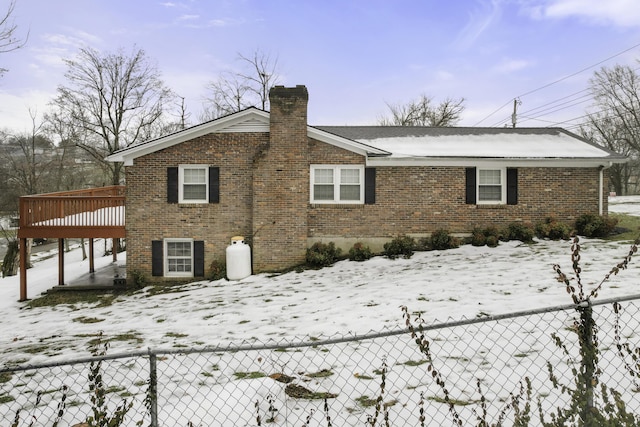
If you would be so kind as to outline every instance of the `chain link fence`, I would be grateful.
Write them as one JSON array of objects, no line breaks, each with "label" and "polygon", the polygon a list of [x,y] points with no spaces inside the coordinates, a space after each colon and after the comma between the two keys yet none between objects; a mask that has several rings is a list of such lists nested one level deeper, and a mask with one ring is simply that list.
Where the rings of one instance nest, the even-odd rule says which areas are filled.
[{"label": "chain link fence", "polygon": [[[415,336],[408,330],[386,331],[365,336],[309,337],[299,342],[286,341],[194,349],[150,350],[137,353],[105,355],[46,365],[0,368],[0,426],[244,426],[481,425],[539,425],[551,421],[559,409],[581,411],[585,402],[574,405],[580,394],[570,393],[588,382],[591,392],[588,411],[640,413],[640,387],[638,378],[640,295],[626,298],[600,301],[590,306],[597,329],[590,361],[597,361],[597,369],[585,378],[585,347],[579,331],[580,307],[574,305],[438,324],[420,323],[416,313],[409,313]],[[600,390],[603,383],[614,390]]]}]

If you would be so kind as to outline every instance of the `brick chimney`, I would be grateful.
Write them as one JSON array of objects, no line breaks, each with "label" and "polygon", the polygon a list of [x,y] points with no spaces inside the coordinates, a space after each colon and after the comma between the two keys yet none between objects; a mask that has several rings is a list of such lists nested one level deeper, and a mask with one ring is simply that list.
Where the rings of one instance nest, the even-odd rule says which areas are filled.
[{"label": "brick chimney", "polygon": [[307,119],[308,92],[305,86],[290,87],[274,86],[269,93],[271,110],[270,115],[270,130],[269,145],[254,165],[253,190],[253,256],[254,272],[280,270],[304,262],[307,244],[307,211],[309,203],[309,177]]}]

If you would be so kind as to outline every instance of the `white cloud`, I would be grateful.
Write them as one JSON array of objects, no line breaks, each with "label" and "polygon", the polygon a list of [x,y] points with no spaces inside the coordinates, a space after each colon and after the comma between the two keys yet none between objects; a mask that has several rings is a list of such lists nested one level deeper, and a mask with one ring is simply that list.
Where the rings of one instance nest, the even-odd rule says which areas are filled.
[{"label": "white cloud", "polygon": [[456,45],[464,49],[471,47],[482,34],[494,23],[499,19],[501,15],[500,0],[481,1],[482,10],[477,10],[470,13],[468,23],[458,35],[455,44]]},{"label": "white cloud", "polygon": [[12,132],[20,133],[29,131],[32,125],[29,113],[29,108],[37,114],[36,120],[42,120],[42,115],[47,109],[47,104],[55,95],[55,93],[35,90],[28,90],[23,92],[11,94],[4,92],[0,92],[0,115],[2,119],[0,127],[7,128]]},{"label": "white cloud", "polygon": [[625,27],[636,26],[640,26],[640,6],[636,0],[552,0],[548,4],[540,9],[538,14],[540,17],[561,18],[573,17],[574,16],[581,17],[595,24],[612,24]]},{"label": "white cloud", "polygon": [[508,59],[503,61],[492,68],[493,70],[501,74],[505,74],[521,70],[529,67],[533,64],[529,61],[518,59]]},{"label": "white cloud", "polygon": [[178,18],[179,21],[183,21],[196,20],[200,18],[200,16],[198,15],[183,15]]}]

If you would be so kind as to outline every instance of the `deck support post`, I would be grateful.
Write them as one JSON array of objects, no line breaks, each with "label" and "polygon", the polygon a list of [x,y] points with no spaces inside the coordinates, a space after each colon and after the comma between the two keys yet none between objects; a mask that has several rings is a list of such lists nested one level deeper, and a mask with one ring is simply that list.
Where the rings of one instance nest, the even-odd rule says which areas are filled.
[{"label": "deck support post", "polygon": [[20,283],[20,297],[19,301],[27,301],[27,267],[26,263],[27,259],[27,238],[19,238],[19,259],[20,267],[19,265]]},{"label": "deck support post", "polygon": [[114,263],[117,262],[117,254],[118,244],[118,240],[117,238],[113,238],[112,241],[112,251],[113,261]]},{"label": "deck support post", "polygon": [[58,285],[60,286],[64,285],[64,238],[59,238],[58,241]]},{"label": "deck support post", "polygon": [[89,270],[90,274],[95,272],[94,259],[94,240],[93,238],[89,238]]}]

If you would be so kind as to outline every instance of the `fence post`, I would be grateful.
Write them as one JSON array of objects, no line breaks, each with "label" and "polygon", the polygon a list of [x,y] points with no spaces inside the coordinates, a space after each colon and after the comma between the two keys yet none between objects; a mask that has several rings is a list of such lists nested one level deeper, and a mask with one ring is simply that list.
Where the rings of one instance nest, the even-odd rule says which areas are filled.
[{"label": "fence post", "polygon": [[596,376],[597,360],[597,349],[593,339],[596,332],[596,326],[593,317],[593,310],[591,300],[587,300],[577,308],[580,313],[580,329],[579,333],[580,337],[581,355],[581,369],[583,377],[584,397],[584,405],[581,411],[581,416],[584,426],[592,426],[594,421],[593,413],[594,407],[594,389],[597,380]]},{"label": "fence post", "polygon": [[149,407],[150,417],[150,423],[151,427],[158,427],[157,410],[157,358],[155,353],[152,353],[149,348],[150,367],[149,388],[147,399]]}]

